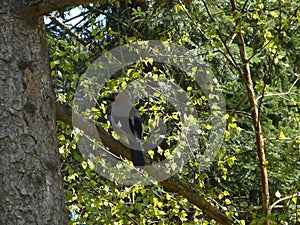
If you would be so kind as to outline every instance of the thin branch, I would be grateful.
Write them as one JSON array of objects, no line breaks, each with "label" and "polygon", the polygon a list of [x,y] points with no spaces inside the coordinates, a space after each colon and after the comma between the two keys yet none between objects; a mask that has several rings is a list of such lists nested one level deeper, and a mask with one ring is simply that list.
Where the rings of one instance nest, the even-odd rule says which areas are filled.
[{"label": "thin branch", "polygon": [[248,59],[250,61],[253,57],[259,53],[269,45],[269,43],[273,40],[270,40],[268,41],[261,47],[254,52]]},{"label": "thin branch", "polygon": [[[79,30],[83,30],[85,28],[91,23],[89,19],[88,21],[88,19],[90,15],[89,13],[86,13],[82,15],[86,15],[81,17],[83,18],[80,20],[70,28],[72,29],[70,30],[77,29],[77,31]],[[76,27],[82,23],[82,22],[86,22],[83,24],[78,28]],[[64,23],[67,23],[67,21],[64,21]]]},{"label": "thin branch", "polygon": [[75,7],[84,4],[94,3],[103,2],[103,0],[62,0],[40,0],[39,2],[35,1],[36,3],[32,5],[27,6],[29,5],[24,6],[25,13],[28,15],[30,14],[34,14],[37,17],[50,13],[53,11],[62,9],[70,7]]},{"label": "thin branch", "polygon": [[80,37],[75,33],[68,27],[64,24],[59,21],[56,17],[50,14],[47,15],[47,16],[53,23],[61,28],[68,34],[71,36],[75,37],[79,43],[81,43],[83,46],[88,47],[86,46],[91,46],[90,50],[95,54],[98,55],[101,51],[101,50],[92,45],[88,42],[82,38]]},{"label": "thin branch", "polygon": [[[268,46],[271,41],[274,41],[271,39],[265,43],[262,47],[258,49],[249,57],[249,61],[256,55]],[[298,10],[299,10],[300,6],[298,6],[295,10],[292,17],[291,15],[288,20],[289,21],[287,26],[289,26],[292,20],[293,16],[295,17]],[[280,12],[280,17],[281,15],[281,10]],[[280,21],[281,23],[281,20]]]},{"label": "thin branch", "polygon": [[232,115],[236,114],[240,114],[245,115],[251,118],[252,118],[250,113],[246,112],[233,109],[234,110],[226,110],[226,112],[230,113]]},{"label": "thin branch", "polygon": [[[120,19],[116,17],[111,14],[107,13],[103,10],[98,8],[96,9],[86,5],[85,7],[91,11],[92,12],[96,12],[101,14],[112,19],[121,24],[127,27],[129,26],[134,32],[140,36],[142,36],[142,34],[137,30],[136,29],[131,23],[129,24],[128,22],[128,24],[123,21]],[[136,38],[137,40],[137,35]]]},{"label": "thin branch", "polygon": [[[208,197],[208,198],[221,208],[225,210],[227,208],[225,207],[224,207],[220,204],[214,199],[210,197]],[[234,219],[237,223],[242,224],[237,218],[233,216]]]},{"label": "thin branch", "polygon": [[245,12],[245,10],[249,0],[246,0],[242,8],[241,12]]},{"label": "thin branch", "polygon": [[220,48],[218,50],[227,60],[227,62],[228,60],[230,64],[237,70],[241,73],[240,69],[239,68],[235,62],[231,57],[227,57],[229,56]]},{"label": "thin branch", "polygon": [[[66,24],[71,21],[78,18],[83,17],[83,18],[87,18],[87,14],[90,12],[84,11],[75,16],[73,16],[68,19],[64,19],[64,23]],[[73,29],[73,28],[74,27],[70,28]],[[62,15],[61,17],[63,17]]]},{"label": "thin branch", "polygon": [[230,38],[228,42],[228,46],[230,47],[235,38],[237,34],[235,33],[234,33],[231,38]]},{"label": "thin branch", "polygon": [[278,138],[280,137],[276,138],[268,138],[269,141],[296,141],[300,139],[300,137],[292,138],[287,138],[289,137],[283,138]]},{"label": "thin branch", "polygon": [[272,209],[279,203],[285,200],[290,199],[296,197],[300,197],[300,192],[299,192],[297,193],[296,193],[292,195],[284,197],[280,199],[279,199],[273,203],[270,207],[270,213]]},{"label": "thin branch", "polygon": [[195,28],[196,26],[197,28],[206,40],[210,41],[209,37],[207,37],[203,30],[197,25],[202,23],[199,23],[198,18],[196,18],[197,22],[198,22],[198,24],[196,23],[194,19],[192,17],[189,12],[186,8],[184,3],[181,1],[179,1],[185,13],[193,24],[194,24]]},{"label": "thin branch", "polygon": [[281,96],[292,94],[292,92],[291,92],[293,88],[299,80],[300,79],[298,76],[297,78],[291,86],[287,92],[281,93],[273,93],[261,95],[256,99],[256,101],[257,103],[259,99],[264,97],[268,97]]},{"label": "thin branch", "polygon": [[[218,48],[218,52],[220,52],[230,63],[234,68],[240,72],[241,72],[230,52],[228,47],[226,43],[221,36],[221,33],[218,29],[218,35],[225,48],[228,53],[227,55],[221,48]],[[186,8],[183,2],[181,1],[179,1],[183,8],[185,13],[193,24],[194,24],[203,36],[207,41],[211,42],[210,38],[208,37],[207,36],[203,30],[197,25],[202,23],[198,19],[198,18],[193,19],[192,17]],[[213,23],[214,21],[214,19],[209,10],[205,2],[203,0],[204,7],[205,5],[206,10],[209,15]],[[232,42],[236,35],[235,33],[231,38],[228,45],[230,46]],[[196,24],[195,20],[198,22]]]},{"label": "thin branch", "polygon": [[[233,116],[236,112],[239,107],[240,109],[241,103],[242,105],[245,100],[247,96],[247,94],[246,94],[244,95],[243,95],[239,102],[237,104],[234,108],[235,109],[231,110],[231,116]],[[250,115],[249,113],[245,114],[250,116],[250,118],[252,118],[251,114]]]},{"label": "thin branch", "polygon": [[[237,63],[236,63],[234,58],[227,44],[223,39],[222,36],[222,32],[218,29],[216,29],[218,36],[220,39],[222,43],[226,50],[227,54],[223,53],[223,49],[222,51],[219,47],[219,50],[234,67],[241,75],[242,73],[242,72],[240,68],[239,68]],[[206,3],[204,0],[202,0],[202,1],[207,12],[210,18],[211,22],[215,22],[215,20],[213,16],[212,16]],[[227,55],[228,53],[229,57]]]},{"label": "thin branch", "polygon": [[261,109],[264,97],[266,93],[267,85],[267,80],[270,78],[271,74],[271,69],[273,68],[274,64],[274,60],[276,53],[277,55],[277,49],[276,52],[272,60],[272,62],[270,58],[271,63],[270,61],[270,66],[268,68],[266,75],[264,77],[264,84],[261,96],[262,96],[260,101],[259,104],[258,103],[256,100],[256,105],[257,103],[258,105],[259,115],[260,116]]}]

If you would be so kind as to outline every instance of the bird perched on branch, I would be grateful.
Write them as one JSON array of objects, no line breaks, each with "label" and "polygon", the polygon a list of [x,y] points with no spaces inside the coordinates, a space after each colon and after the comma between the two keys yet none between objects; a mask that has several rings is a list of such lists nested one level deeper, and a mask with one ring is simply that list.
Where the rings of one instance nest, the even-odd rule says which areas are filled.
[{"label": "bird perched on branch", "polygon": [[120,93],[112,93],[106,97],[103,98],[103,100],[108,100],[112,102],[111,110],[110,111],[109,120],[117,134],[120,136],[120,141],[124,144],[130,148],[132,161],[134,166],[145,166],[145,161],[142,150],[140,141],[142,137],[142,124],[140,115],[138,111],[131,102],[128,96],[122,92]]}]

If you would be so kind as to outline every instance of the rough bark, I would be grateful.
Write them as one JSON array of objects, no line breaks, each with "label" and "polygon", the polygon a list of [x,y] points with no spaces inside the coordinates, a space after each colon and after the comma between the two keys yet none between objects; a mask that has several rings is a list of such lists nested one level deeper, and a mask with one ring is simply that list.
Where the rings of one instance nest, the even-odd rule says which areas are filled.
[{"label": "rough bark", "polygon": [[51,84],[45,31],[42,18],[28,18],[16,13],[24,1],[12,0],[0,0],[0,7],[0,125],[0,224],[10,225],[33,224],[42,224],[57,225],[67,224],[67,215],[64,204],[63,189],[55,128],[55,99]]},{"label": "rough bark", "polygon": [[[167,179],[160,182],[162,186],[168,190],[178,194],[186,198],[193,204],[220,224],[227,225],[233,224],[233,221],[222,212],[218,209],[213,206],[189,186],[185,185],[179,180],[173,177]],[[95,134],[93,128],[95,124],[88,122],[79,116],[74,115],[76,123],[79,129],[83,130],[85,134],[91,137],[96,139],[100,138],[104,146],[108,147],[115,155],[120,155],[124,158],[131,160],[130,149],[126,147],[119,142],[114,139],[101,127],[96,125],[98,134]],[[57,104],[57,119],[62,121],[67,124],[72,125],[72,110],[69,106]],[[161,177],[166,177],[163,171],[158,171],[153,168],[151,169],[145,169],[151,176],[160,180]]]}]

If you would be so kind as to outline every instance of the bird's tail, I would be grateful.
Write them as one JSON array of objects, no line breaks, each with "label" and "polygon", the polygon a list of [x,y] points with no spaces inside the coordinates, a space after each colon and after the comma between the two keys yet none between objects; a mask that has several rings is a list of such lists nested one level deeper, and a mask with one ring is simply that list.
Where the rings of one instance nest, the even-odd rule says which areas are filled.
[{"label": "bird's tail", "polygon": [[131,154],[132,161],[134,166],[145,166],[145,159],[143,154],[141,142],[136,138],[129,138],[128,141],[129,141],[129,145]]},{"label": "bird's tail", "polygon": [[134,166],[145,166],[145,160],[143,154],[143,152],[139,150],[135,150],[131,149],[131,153],[132,161]]}]

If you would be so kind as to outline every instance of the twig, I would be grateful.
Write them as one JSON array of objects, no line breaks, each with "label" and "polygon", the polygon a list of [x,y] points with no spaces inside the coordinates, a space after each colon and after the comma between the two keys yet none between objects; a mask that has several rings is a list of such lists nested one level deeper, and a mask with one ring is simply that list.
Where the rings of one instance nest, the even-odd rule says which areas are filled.
[{"label": "twig", "polygon": [[296,193],[292,195],[284,197],[280,199],[279,199],[273,203],[270,207],[270,213],[271,211],[278,203],[283,201],[289,199],[296,197],[300,197],[300,192],[299,192],[297,193]]},{"label": "twig", "polygon": [[96,48],[96,47],[92,45],[88,42],[74,33],[71,29],[64,24],[59,21],[56,17],[50,14],[47,15],[47,16],[53,23],[61,28],[68,34],[71,36],[75,37],[79,43],[86,47],[90,45],[93,46],[89,49],[95,54],[98,55],[100,50]]},{"label": "twig", "polygon": [[[299,80],[300,79],[298,76],[297,78],[287,92],[281,93],[276,93],[268,94],[260,95],[256,100],[257,103],[259,99],[263,97],[270,97],[279,96],[288,95],[292,93],[292,91],[291,93],[292,89],[296,84]],[[296,92],[295,94],[297,95]]]}]

